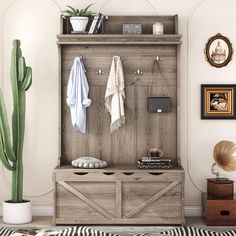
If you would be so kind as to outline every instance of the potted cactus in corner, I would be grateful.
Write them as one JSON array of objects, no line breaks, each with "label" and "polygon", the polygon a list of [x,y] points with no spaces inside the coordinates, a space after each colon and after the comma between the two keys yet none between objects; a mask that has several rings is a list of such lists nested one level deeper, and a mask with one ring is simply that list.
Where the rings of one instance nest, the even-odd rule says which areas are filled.
[{"label": "potted cactus in corner", "polygon": [[2,91],[0,90],[0,158],[3,164],[8,170],[12,171],[12,199],[8,201],[3,201],[3,222],[11,224],[23,224],[32,221],[31,202],[23,199],[23,161],[22,161],[25,124],[25,102],[26,92],[30,87],[32,83],[32,69],[26,66],[24,57],[22,56],[22,52],[20,46],[20,40],[14,40],[11,58],[10,76],[12,89],[13,99],[12,129],[12,135],[10,134],[10,130],[8,122],[7,113]]}]

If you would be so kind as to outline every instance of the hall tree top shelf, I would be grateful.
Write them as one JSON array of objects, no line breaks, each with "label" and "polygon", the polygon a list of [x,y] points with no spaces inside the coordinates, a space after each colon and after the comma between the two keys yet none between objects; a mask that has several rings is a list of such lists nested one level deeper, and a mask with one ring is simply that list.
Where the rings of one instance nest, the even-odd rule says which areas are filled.
[{"label": "hall tree top shelf", "polygon": [[[61,17],[61,31],[59,35],[57,35],[59,45],[62,44],[181,44],[180,40],[181,36],[178,32],[178,18],[177,14],[172,16],[108,16],[108,19],[104,21],[102,34],[90,34],[92,35],[85,34],[70,34],[71,26],[68,22],[68,17]],[[122,35],[122,25],[126,23],[141,23],[143,33],[140,35]],[[162,22],[164,26],[164,35],[152,35],[152,27],[155,22]],[[92,20],[90,19],[90,25]]]},{"label": "hall tree top shelf", "polygon": [[76,35],[66,34],[68,35],[62,34],[64,35],[58,35],[58,44],[100,44],[104,45],[109,44],[158,44],[181,44],[180,40],[181,36],[182,35],[176,34],[178,35],[128,35],[108,34],[86,35]]}]

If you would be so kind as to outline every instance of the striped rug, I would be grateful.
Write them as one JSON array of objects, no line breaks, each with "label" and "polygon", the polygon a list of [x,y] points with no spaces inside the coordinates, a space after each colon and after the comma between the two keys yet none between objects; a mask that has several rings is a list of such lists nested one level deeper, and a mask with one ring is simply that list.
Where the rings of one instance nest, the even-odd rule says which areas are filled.
[{"label": "striped rug", "polygon": [[1,228],[0,229],[0,236],[9,236],[15,233],[16,232],[10,229],[4,228],[5,227]]},{"label": "striped rug", "polygon": [[179,228],[174,228],[170,230],[159,233],[159,235],[174,236],[236,236],[236,230],[232,230],[224,232],[218,233],[220,232],[215,232],[207,230],[191,227],[177,227]]},{"label": "striped rug", "polygon": [[[29,233],[19,231],[17,232],[11,229],[5,228],[0,228],[0,236],[30,236],[28,235],[35,236],[89,236],[118,236],[117,234],[109,233],[104,232],[90,228],[90,227],[81,226],[79,227],[70,227],[62,229],[52,229],[43,229],[38,231],[34,233],[31,232]],[[215,232],[207,230],[191,227],[177,227],[179,228],[174,228],[170,230],[161,232],[154,235],[179,236],[236,236],[236,230],[232,230],[224,232]],[[145,233],[147,234],[137,234],[133,236],[152,236],[152,234]]]}]

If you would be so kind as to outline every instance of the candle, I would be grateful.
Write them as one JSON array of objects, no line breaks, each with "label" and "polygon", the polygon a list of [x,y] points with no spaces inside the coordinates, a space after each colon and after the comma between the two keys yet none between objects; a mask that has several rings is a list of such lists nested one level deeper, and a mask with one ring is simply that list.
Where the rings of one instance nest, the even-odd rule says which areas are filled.
[{"label": "candle", "polygon": [[155,34],[159,35],[164,33],[164,30],[163,23],[159,22],[157,22],[153,24],[153,34]]}]

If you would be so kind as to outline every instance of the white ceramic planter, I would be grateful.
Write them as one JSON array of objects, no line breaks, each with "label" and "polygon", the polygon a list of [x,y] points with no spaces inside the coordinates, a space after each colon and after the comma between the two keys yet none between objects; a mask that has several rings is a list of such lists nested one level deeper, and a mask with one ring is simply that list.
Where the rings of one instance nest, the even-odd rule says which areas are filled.
[{"label": "white ceramic planter", "polygon": [[22,203],[12,203],[9,201],[4,201],[3,204],[3,222],[7,224],[23,224],[28,223],[32,221],[32,202],[30,201],[26,201]]},{"label": "white ceramic planter", "polygon": [[84,32],[86,29],[87,23],[88,25],[89,18],[87,17],[70,17],[70,21],[73,29],[73,31],[80,32]]}]

